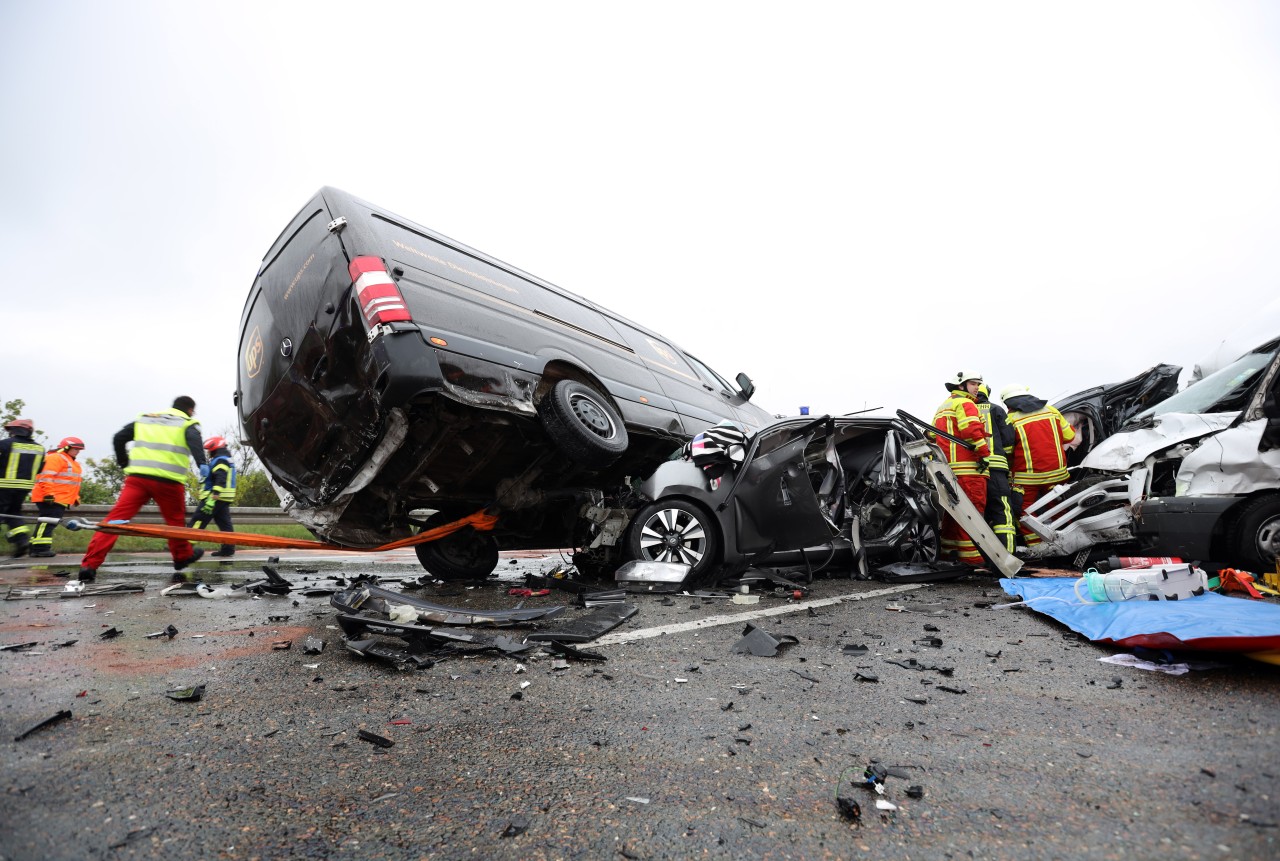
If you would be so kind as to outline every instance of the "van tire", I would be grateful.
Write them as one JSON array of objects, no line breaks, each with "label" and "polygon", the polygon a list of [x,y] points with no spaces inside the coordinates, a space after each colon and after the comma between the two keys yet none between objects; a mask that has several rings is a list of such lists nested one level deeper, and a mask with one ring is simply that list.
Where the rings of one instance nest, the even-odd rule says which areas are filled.
[{"label": "van tire", "polygon": [[606,397],[591,387],[572,379],[564,379],[557,382],[547,394],[539,408],[539,414],[545,429],[560,451],[574,461],[590,467],[606,466],[618,458],[628,448],[629,438],[621,416]]},{"label": "van tire", "polygon": [[1245,504],[1235,519],[1230,532],[1229,544],[1233,563],[1251,572],[1274,571],[1280,548],[1280,495],[1272,494],[1251,500]]},{"label": "van tire", "polygon": [[717,561],[720,543],[718,526],[712,517],[696,504],[682,499],[658,500],[642,508],[632,520],[627,535],[627,554],[629,559],[644,561],[682,562],[692,565],[685,582],[695,582],[713,569]]},{"label": "van tire", "polygon": [[[487,578],[497,568],[499,553],[496,541],[491,534],[478,532],[470,527],[466,527],[437,540],[416,545],[414,549],[422,567],[435,578],[446,582],[480,580]],[[434,528],[430,525],[424,528]]]}]

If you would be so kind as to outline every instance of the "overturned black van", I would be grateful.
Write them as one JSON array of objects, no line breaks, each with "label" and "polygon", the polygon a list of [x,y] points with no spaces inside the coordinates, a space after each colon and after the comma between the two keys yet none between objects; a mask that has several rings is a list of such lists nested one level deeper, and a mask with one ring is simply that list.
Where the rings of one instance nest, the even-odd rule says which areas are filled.
[{"label": "overturned black van", "polygon": [[254,448],[294,517],[328,540],[352,546],[374,546],[487,507],[501,513],[494,533],[465,532],[422,546],[419,556],[430,571],[477,573],[500,549],[571,547],[579,508],[589,493],[650,472],[696,431],[729,419],[754,432],[772,417],[749,402],[754,387],[743,373],[734,385],[662,336],[584,299],[419,225],[332,188],[324,188],[287,224],[262,261],[242,314],[236,398],[243,438]]}]

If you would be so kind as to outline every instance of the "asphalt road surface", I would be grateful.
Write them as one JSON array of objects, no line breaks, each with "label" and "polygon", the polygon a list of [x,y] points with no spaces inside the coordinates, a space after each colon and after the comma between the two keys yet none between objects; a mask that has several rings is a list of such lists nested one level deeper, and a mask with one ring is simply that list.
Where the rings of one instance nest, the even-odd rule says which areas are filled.
[{"label": "asphalt road surface", "polygon": [[[121,555],[99,572],[99,583],[143,581],[144,593],[64,598],[50,567],[0,566],[0,592],[50,587],[54,592],[4,602],[0,646],[35,645],[0,652],[3,792],[0,796],[0,855],[5,859],[464,859],[940,859],[1267,859],[1280,857],[1280,668],[1234,656],[1211,656],[1220,666],[1174,676],[1099,663],[1117,650],[1083,641],[1054,621],[1023,608],[995,608],[1009,599],[993,578],[901,586],[836,577],[816,580],[801,599],[764,591],[756,605],[677,595],[633,595],[637,615],[584,648],[605,661],[459,650],[422,669],[404,671],[345,651],[328,597],[292,595],[223,600],[159,595],[172,573],[159,556]],[[560,621],[585,614],[566,593],[521,599],[507,589],[558,564],[557,554],[503,558],[498,579],[472,588],[453,585],[417,590],[416,596],[463,609],[567,605]],[[388,581],[420,575],[411,553],[340,557],[288,552],[277,567],[296,587],[334,585],[333,577],[373,573]],[[196,577],[225,585],[259,578],[266,553],[241,551],[234,564],[200,563]],[[748,622],[784,644],[775,657],[734,653]],[[199,701],[174,701],[165,692],[204,684]],[[883,795],[865,784],[868,767],[884,769]],[[327,643],[320,655],[303,652],[308,635]],[[858,805],[857,820],[841,812],[838,796]],[[392,742],[387,748],[361,738],[361,730]],[[71,715],[14,739],[65,710]],[[494,630],[520,639],[531,627]],[[147,638],[173,625],[177,635]]]}]

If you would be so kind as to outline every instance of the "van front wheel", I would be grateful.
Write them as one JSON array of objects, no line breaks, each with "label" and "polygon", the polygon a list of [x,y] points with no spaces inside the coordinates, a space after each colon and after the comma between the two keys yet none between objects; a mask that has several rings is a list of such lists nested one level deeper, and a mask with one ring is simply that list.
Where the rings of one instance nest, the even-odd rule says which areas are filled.
[{"label": "van front wheel", "polygon": [[607,465],[627,450],[629,440],[622,418],[606,397],[594,389],[575,380],[565,379],[557,382],[540,405],[539,415],[548,434],[560,450],[571,459],[586,466],[597,467]]},{"label": "van front wheel", "polygon": [[1230,545],[1234,557],[1231,561],[1249,571],[1273,571],[1280,552],[1280,495],[1273,494],[1254,499],[1245,505],[1236,519],[1231,532]]}]

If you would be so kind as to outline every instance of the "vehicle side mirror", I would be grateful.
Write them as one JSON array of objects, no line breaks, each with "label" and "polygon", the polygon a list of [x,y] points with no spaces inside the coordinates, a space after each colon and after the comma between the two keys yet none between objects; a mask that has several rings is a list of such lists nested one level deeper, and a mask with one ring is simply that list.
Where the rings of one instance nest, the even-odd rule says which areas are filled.
[{"label": "vehicle side mirror", "polygon": [[754,384],[748,376],[744,373],[739,373],[735,379],[740,388],[739,394],[745,400],[750,400],[755,390]]}]

